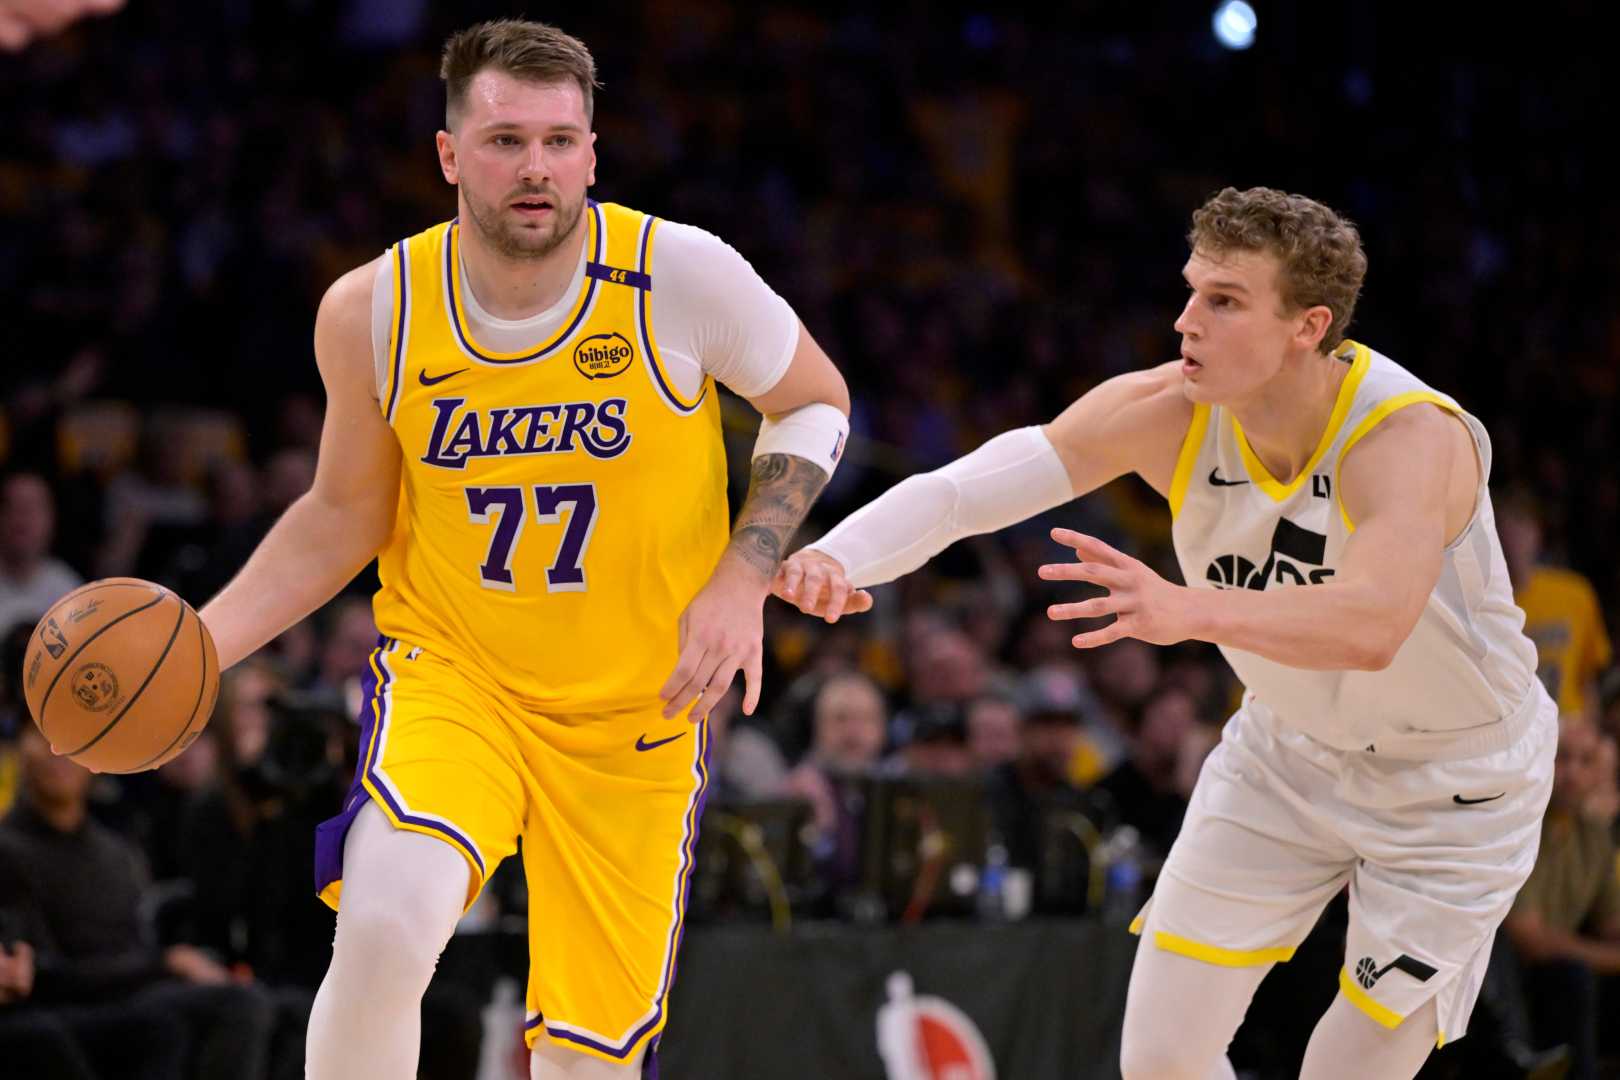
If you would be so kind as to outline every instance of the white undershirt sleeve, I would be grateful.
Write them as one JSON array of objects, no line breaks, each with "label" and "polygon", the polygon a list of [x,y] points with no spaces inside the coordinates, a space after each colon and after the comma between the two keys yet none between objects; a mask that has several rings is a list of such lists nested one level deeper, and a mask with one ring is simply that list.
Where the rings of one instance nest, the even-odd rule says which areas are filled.
[{"label": "white undershirt sleeve", "polygon": [[956,540],[1006,527],[1069,501],[1075,494],[1066,468],[1041,427],[1033,426],[999,434],[974,451],[933,472],[910,477],[853,514],[808,547],[831,556],[842,565],[851,584],[858,588],[882,584],[918,568]]},{"label": "white undershirt sleeve", "polygon": [[707,373],[745,399],[753,399],[773,388],[787,370],[797,344],[799,323],[790,305],[763,280],[743,256],[715,235],[695,226],[660,220],[653,238],[651,309],[654,336],[667,372],[682,395],[695,395]]}]

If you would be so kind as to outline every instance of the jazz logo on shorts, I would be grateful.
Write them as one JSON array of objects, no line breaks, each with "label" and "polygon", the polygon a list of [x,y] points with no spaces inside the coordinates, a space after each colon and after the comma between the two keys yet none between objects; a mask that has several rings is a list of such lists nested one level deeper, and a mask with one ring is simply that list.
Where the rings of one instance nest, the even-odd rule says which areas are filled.
[{"label": "jazz logo on shorts", "polygon": [[1371,989],[1382,976],[1392,969],[1399,970],[1411,976],[1420,982],[1426,982],[1437,973],[1437,969],[1402,953],[1395,960],[1381,968],[1377,968],[1372,957],[1363,957],[1357,962],[1355,976],[1358,983],[1365,989]]}]

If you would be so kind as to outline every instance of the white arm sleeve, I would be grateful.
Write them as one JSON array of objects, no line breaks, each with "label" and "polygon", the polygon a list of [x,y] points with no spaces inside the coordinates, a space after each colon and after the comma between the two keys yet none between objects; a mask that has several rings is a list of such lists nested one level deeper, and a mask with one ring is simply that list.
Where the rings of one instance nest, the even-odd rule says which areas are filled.
[{"label": "white arm sleeve", "polygon": [[933,472],[910,477],[853,514],[809,547],[831,556],[843,566],[850,583],[858,588],[881,584],[916,569],[952,543],[967,536],[995,531],[1067,502],[1075,495],[1066,469],[1041,427],[1032,426],[1000,434],[969,454]]},{"label": "white arm sleeve", "polygon": [[651,309],[654,336],[668,373],[682,394],[696,394],[706,372],[745,399],[753,399],[773,388],[788,368],[797,344],[799,323],[794,311],[757,273],[741,254],[711,233],[696,227],[666,220],[659,223],[653,239]]}]

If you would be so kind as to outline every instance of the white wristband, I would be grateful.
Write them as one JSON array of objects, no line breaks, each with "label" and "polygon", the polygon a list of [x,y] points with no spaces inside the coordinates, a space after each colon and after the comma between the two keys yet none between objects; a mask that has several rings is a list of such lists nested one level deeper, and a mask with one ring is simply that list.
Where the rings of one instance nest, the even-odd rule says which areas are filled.
[{"label": "white wristband", "polygon": [[824,471],[830,479],[843,452],[849,429],[849,418],[835,406],[819,402],[809,404],[771,416],[763,417],[752,455],[756,459],[767,454],[789,454],[809,461]]},{"label": "white wristband", "polygon": [[1042,428],[1033,426],[1000,434],[969,454],[933,472],[910,477],[849,517],[808,547],[830,555],[842,565],[851,584],[858,588],[881,584],[914,570],[952,543],[967,536],[995,531],[1067,502],[1075,495],[1068,472]]}]

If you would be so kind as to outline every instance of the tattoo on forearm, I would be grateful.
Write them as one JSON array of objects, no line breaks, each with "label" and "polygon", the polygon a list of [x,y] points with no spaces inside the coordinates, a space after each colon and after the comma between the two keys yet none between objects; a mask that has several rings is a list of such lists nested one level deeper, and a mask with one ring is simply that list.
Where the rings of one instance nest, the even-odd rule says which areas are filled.
[{"label": "tattoo on forearm", "polygon": [[732,535],[729,550],[766,576],[774,573],[793,534],[802,522],[828,479],[827,474],[807,460],[786,454],[767,454],[755,460],[752,467],[749,490]]}]

